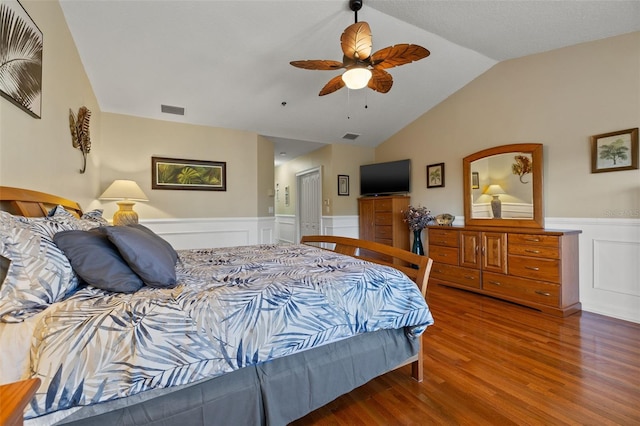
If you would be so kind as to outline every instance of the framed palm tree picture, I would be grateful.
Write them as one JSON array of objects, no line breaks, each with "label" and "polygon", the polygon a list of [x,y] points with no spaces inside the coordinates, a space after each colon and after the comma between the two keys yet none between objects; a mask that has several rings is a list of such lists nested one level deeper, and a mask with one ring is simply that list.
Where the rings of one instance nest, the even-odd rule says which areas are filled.
[{"label": "framed palm tree picture", "polygon": [[427,188],[445,187],[445,174],[444,163],[436,163],[438,164],[427,165],[426,171],[427,175]]},{"label": "framed palm tree picture", "polygon": [[624,130],[591,136],[591,145],[592,173],[639,169],[638,138],[638,128],[633,128]]},{"label": "framed palm tree picture", "polygon": [[17,0],[0,0],[0,94],[35,118],[41,118],[42,83],[43,34]]},{"label": "framed palm tree picture", "polygon": [[166,158],[160,157],[152,157],[152,189],[189,190],[226,191],[226,162],[179,159]]}]

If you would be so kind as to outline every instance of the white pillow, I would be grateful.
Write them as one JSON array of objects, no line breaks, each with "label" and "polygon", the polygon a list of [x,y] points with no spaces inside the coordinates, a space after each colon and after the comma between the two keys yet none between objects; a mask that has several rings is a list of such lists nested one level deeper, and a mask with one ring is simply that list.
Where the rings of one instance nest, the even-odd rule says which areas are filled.
[{"label": "white pillow", "polygon": [[34,218],[15,216],[5,212],[0,212],[0,254],[11,260],[6,278],[0,285],[0,322],[15,322],[20,321],[42,310],[52,303],[63,299],[78,287],[78,279],[68,259],[53,241],[53,236],[60,231],[73,230],[88,230],[109,224],[102,216],[102,210],[96,210],[86,213],[79,219],[60,206],[56,206],[50,213],[48,217]]},{"label": "white pillow", "polygon": [[52,242],[48,243],[42,236],[32,230],[25,224],[6,212],[0,212],[0,254],[11,261],[5,279],[0,285],[0,321],[7,322],[18,322],[42,310],[52,303],[63,298],[68,291],[77,286],[77,280],[74,276],[70,263],[64,255]]}]

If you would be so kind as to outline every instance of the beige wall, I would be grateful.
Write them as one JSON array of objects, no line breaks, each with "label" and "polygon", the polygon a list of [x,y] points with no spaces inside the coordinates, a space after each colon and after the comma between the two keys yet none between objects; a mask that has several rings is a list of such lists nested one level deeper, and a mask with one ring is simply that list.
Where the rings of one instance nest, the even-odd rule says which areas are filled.
[{"label": "beige wall", "polygon": [[[105,189],[114,179],[132,179],[138,182],[150,201],[146,203],[142,202],[136,204],[136,211],[145,219],[170,217],[187,218],[223,217],[257,217],[261,210],[266,210],[266,186],[260,186],[265,197],[258,198],[259,171],[273,182],[273,175],[268,173],[268,164],[273,170],[273,148],[269,149],[266,141],[259,142],[256,133],[149,119],[109,113],[103,113],[102,139],[105,145],[102,157],[101,176],[101,190]],[[151,160],[151,156],[227,162],[227,191],[151,190]],[[105,216],[110,216],[117,208],[114,202],[104,202]],[[258,208],[259,200],[263,205],[263,209]]]},{"label": "beige wall", "polygon": [[[43,33],[44,47],[43,62],[42,103],[41,119],[35,119],[5,99],[0,97],[0,185],[24,187],[55,194],[78,201],[85,208],[95,204],[95,195],[99,189],[100,154],[102,150],[100,110],[70,34],[58,2],[21,0],[21,3]],[[79,174],[82,163],[81,151],[72,147],[69,127],[69,108],[76,112],[84,104],[91,112],[91,139],[92,145],[85,174]]]},{"label": "beige wall", "polygon": [[[321,167],[323,179],[323,215],[357,215],[358,211],[357,202],[359,195],[359,165],[373,162],[374,154],[374,148],[369,148],[343,144],[333,144],[324,147],[294,159],[276,168],[275,179],[278,193],[276,199],[276,214],[289,215],[294,215],[296,211],[296,174],[314,168]],[[350,176],[350,196],[338,196],[337,179],[338,174]],[[285,206],[285,189],[288,185],[290,189],[290,206]]]},{"label": "beige wall", "polygon": [[[640,217],[640,170],[591,174],[590,136],[640,126],[640,32],[569,47],[499,63],[376,148],[376,161],[412,158],[412,203],[426,205],[436,214],[446,212],[463,215],[462,182],[462,157],[492,146],[514,143],[535,142],[544,144],[545,163],[544,168],[545,215],[551,217]],[[445,162],[445,187],[426,189],[426,165]]]}]

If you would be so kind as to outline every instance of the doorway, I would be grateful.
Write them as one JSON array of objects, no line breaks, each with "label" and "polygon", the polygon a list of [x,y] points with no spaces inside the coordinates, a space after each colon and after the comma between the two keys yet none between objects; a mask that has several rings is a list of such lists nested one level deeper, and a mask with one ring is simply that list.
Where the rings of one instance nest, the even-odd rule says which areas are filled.
[{"label": "doorway", "polygon": [[298,242],[302,236],[309,235],[320,235],[322,227],[322,180],[321,167],[316,168],[297,173],[296,177],[298,192],[296,211],[296,215],[298,219],[297,240]]}]

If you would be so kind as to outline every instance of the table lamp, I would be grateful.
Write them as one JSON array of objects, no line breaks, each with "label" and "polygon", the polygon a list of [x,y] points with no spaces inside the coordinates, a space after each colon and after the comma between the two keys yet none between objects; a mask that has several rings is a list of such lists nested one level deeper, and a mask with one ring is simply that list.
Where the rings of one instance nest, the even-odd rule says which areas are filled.
[{"label": "table lamp", "polygon": [[506,194],[506,193],[499,184],[491,184],[484,192],[492,196],[491,205],[492,210],[494,218],[501,218],[501,201],[499,198],[499,194]]},{"label": "table lamp", "polygon": [[101,200],[123,200],[117,202],[119,210],[114,213],[113,220],[113,225],[120,226],[138,223],[138,214],[132,209],[136,201],[148,201],[147,197],[137,183],[131,180],[115,180],[103,193],[100,197]]}]

